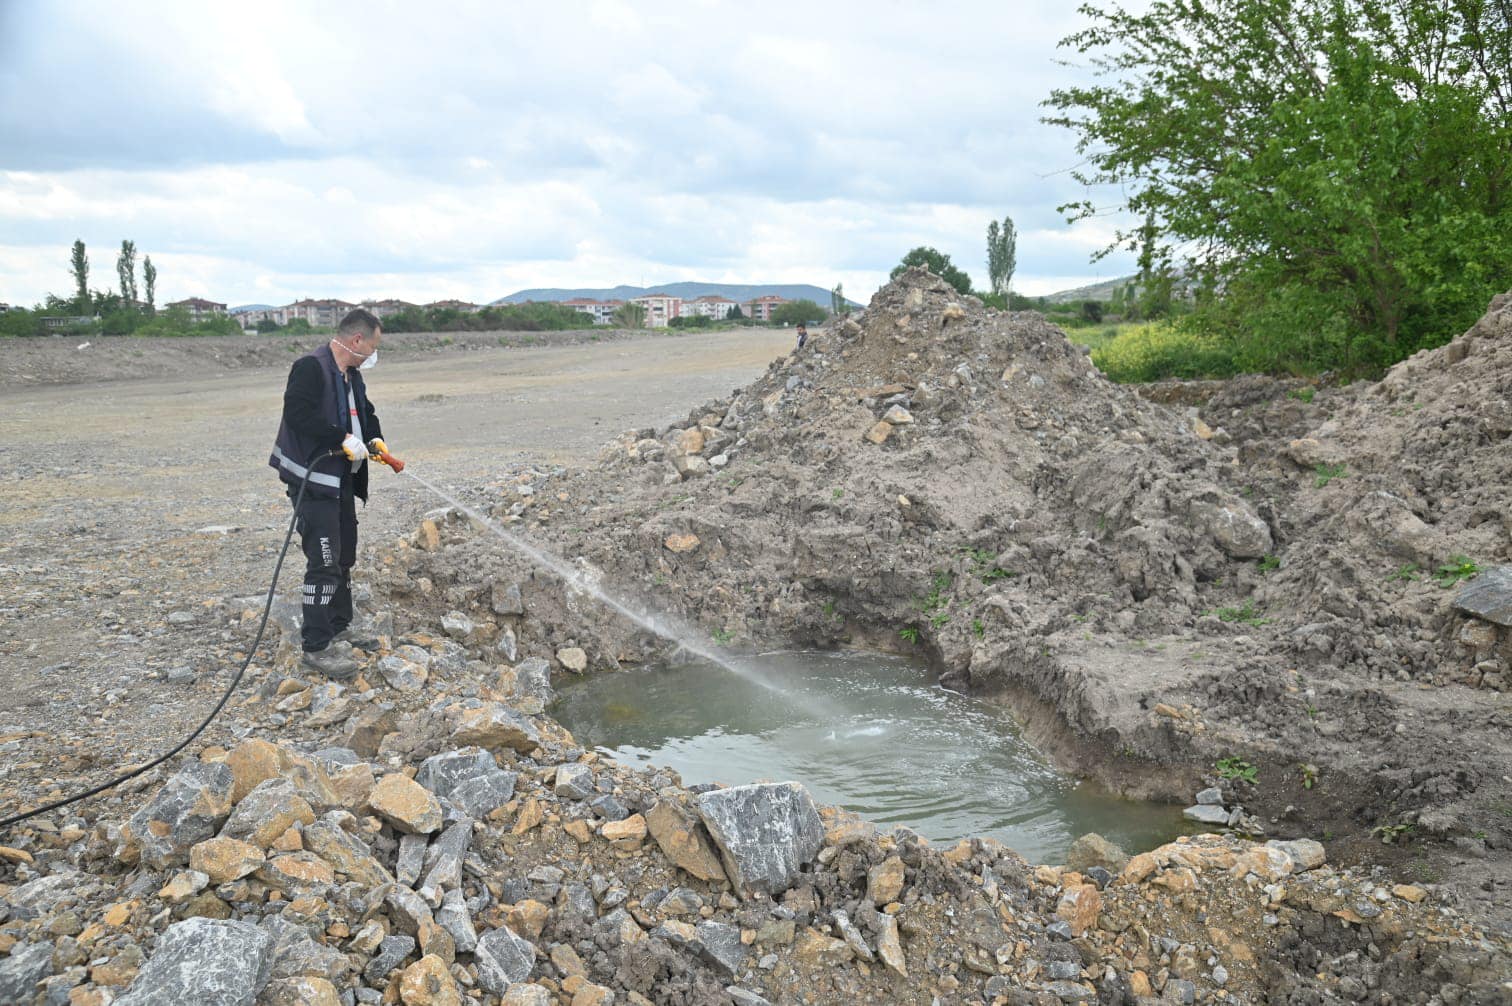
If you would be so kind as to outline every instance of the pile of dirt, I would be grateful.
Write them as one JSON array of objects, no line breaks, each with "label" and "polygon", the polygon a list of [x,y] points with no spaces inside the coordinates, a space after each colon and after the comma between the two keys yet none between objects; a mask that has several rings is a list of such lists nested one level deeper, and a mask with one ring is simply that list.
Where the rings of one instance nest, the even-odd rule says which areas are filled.
[{"label": "pile of dirt", "polygon": [[[1424,575],[1462,554],[1484,567],[1507,561],[1507,393],[1512,367],[1505,298],[1477,327],[1445,348],[1404,363],[1377,385],[1299,392],[1296,385],[1257,379],[1232,382],[1201,407],[1169,408],[1109,382],[1039,314],[993,312],[923,271],[911,271],[880,292],[863,314],[833,324],[748,387],[692,410],[682,424],[624,435],[593,471],[520,477],[499,498],[493,513],[653,610],[673,611],[730,644],[853,645],[923,652],[947,685],[1003,700],[1061,763],[1131,795],[1186,801],[1205,784],[1221,783],[1267,834],[1327,834],[1347,860],[1412,859],[1504,919],[1512,833],[1506,629],[1454,611],[1455,591]],[[663,644],[569,593],[461,520],[431,528],[424,546],[392,555],[380,586],[424,619],[455,609],[489,625],[495,579],[529,577],[539,601],[507,645],[534,654],[581,647],[595,670],[643,660]]]}]

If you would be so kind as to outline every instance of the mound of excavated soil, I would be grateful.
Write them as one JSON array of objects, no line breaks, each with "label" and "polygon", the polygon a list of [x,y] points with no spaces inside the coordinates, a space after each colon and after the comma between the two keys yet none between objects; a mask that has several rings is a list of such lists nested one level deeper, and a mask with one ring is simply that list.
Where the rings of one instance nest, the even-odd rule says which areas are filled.
[{"label": "mound of excavated soil", "polygon": [[[1507,297],[1473,330],[1443,349],[1407,360],[1378,384],[1320,391],[1307,402],[1264,378],[1232,382],[1199,411],[1165,408],[1108,381],[1040,315],[995,313],[920,270],[881,290],[863,315],[835,323],[750,386],[692,411],[684,424],[625,435],[593,471],[525,481],[505,493],[494,513],[649,606],[682,614],[722,640],[923,649],[948,685],[1003,699],[1064,763],[1135,795],[1184,800],[1214,781],[1248,830],[1321,836],[1347,858],[1426,857],[1424,870],[1461,881],[1466,895],[1506,903],[1512,833],[1507,630],[1453,610],[1454,592],[1424,575],[1462,555],[1483,566],[1508,562],[1512,354]],[[658,644],[555,584],[459,521],[394,557],[382,584],[422,618],[461,608],[510,651],[549,656],[573,644],[598,668],[641,659]],[[533,576],[525,618],[502,615],[493,582]]]}]

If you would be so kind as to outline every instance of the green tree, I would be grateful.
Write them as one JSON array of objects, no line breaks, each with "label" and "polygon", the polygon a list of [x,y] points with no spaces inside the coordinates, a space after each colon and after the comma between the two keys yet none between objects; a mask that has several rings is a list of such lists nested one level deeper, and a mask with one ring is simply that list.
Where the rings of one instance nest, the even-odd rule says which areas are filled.
[{"label": "green tree", "polygon": [[1000,226],[995,219],[989,223],[987,233],[987,261],[991,291],[995,295],[1005,296],[1010,292],[1012,276],[1016,268],[1016,229],[1011,216],[1006,216]]},{"label": "green tree", "polygon": [[137,302],[137,288],[135,264],[136,249],[133,242],[129,240],[123,240],[120,253],[117,262],[117,270],[119,279],[121,296],[127,303],[128,308]]},{"label": "green tree", "polygon": [[149,256],[144,256],[143,267],[143,274],[146,304],[150,311],[155,309],[155,288],[157,276],[157,271]]},{"label": "green tree", "polygon": [[[1061,42],[1091,60],[1099,82],[1052,91],[1046,121],[1071,128],[1089,165],[1077,178],[1122,194],[1118,206],[1142,222],[1105,248],[1139,250],[1147,230],[1163,250],[1182,259],[1183,281],[1216,293],[1201,309],[1202,321],[1236,339],[1240,365],[1258,368],[1376,368],[1452,336],[1476,317],[1512,269],[1512,41],[1506,0],[1204,0],[1154,0],[1136,12],[1093,3],[1080,8],[1092,24]],[[1074,220],[1103,212],[1091,199],[1061,207]]]},{"label": "green tree", "polygon": [[805,299],[795,299],[777,306],[771,313],[771,322],[780,325],[791,325],[823,322],[827,317],[827,311],[813,300]]},{"label": "green tree", "polygon": [[732,306],[729,312],[726,316],[726,320],[743,320],[745,317],[743,310],[738,303]]},{"label": "green tree", "polygon": [[628,301],[615,310],[613,314],[613,322],[618,327],[636,329],[644,327],[646,319],[646,309],[644,305]]},{"label": "green tree", "polygon": [[843,292],[843,284],[837,283],[835,287],[831,292],[831,314],[838,316],[848,314],[849,312],[849,307]]},{"label": "green tree", "polygon": [[890,278],[895,279],[908,268],[914,266],[923,266],[944,280],[962,294],[971,294],[971,281],[967,274],[953,265],[949,256],[931,247],[921,246],[913,249],[905,255],[899,265],[892,270]]},{"label": "green tree", "polygon": [[88,278],[89,266],[85,243],[80,239],[76,239],[72,246],[71,267],[76,292],[75,297],[75,310],[82,313],[90,307],[90,300],[88,284]]}]

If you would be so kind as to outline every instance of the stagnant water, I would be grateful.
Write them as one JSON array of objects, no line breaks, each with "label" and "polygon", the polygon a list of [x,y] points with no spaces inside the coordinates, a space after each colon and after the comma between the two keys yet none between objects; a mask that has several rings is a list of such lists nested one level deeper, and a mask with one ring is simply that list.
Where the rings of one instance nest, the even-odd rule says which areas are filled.
[{"label": "stagnant water", "polygon": [[841,805],[880,825],[904,824],[935,842],[971,836],[993,836],[1035,862],[1061,862],[1072,840],[1093,830],[1134,852],[1165,842],[1183,831],[1178,808],[1117,799],[1059,773],[1022,738],[1010,718],[999,708],[934,686],[927,671],[899,658],[860,652],[822,653],[786,651],[746,658],[782,687],[781,693],[757,686],[698,660],[598,675],[562,686],[552,714],[584,744],[627,764],[649,763],[677,770],[685,783],[803,782],[819,803]]}]

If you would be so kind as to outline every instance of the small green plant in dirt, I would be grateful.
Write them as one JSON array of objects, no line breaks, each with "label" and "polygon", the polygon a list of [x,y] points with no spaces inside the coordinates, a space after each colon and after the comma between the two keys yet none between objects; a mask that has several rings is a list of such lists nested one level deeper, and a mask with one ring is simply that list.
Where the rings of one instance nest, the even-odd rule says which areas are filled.
[{"label": "small green plant in dirt", "polygon": [[1394,573],[1391,578],[1398,581],[1409,582],[1414,582],[1420,579],[1419,572],[1419,565],[1415,562],[1409,562],[1400,566]]},{"label": "small green plant in dirt", "polygon": [[1440,869],[1427,861],[1419,859],[1407,864],[1406,871],[1415,879],[1423,883],[1438,883],[1442,878],[1442,873]]},{"label": "small green plant in dirt", "polygon": [[832,499],[837,500],[841,499],[844,495],[844,488],[834,488],[832,491]]},{"label": "small green plant in dirt", "polygon": [[972,568],[972,574],[980,579],[983,584],[989,584],[998,580],[1015,577],[1018,573],[995,565],[996,554],[984,548],[969,548],[960,553],[970,561]]},{"label": "small green plant in dirt", "polygon": [[933,576],[931,593],[925,597],[921,606],[925,613],[932,613],[949,605],[948,593],[953,583],[952,574],[948,571],[943,571]]},{"label": "small green plant in dirt", "polygon": [[1400,823],[1391,825],[1381,825],[1372,829],[1371,834],[1379,839],[1384,845],[1405,844],[1413,829],[1413,825],[1406,823]]},{"label": "small green plant in dirt", "polygon": [[1282,566],[1279,557],[1272,555],[1266,555],[1258,561],[1258,567],[1261,572],[1268,572],[1276,570]]},{"label": "small green plant in dirt", "polygon": [[725,628],[721,628],[714,631],[711,635],[714,642],[721,646],[728,645],[734,637],[734,633],[730,630]]},{"label": "small green plant in dirt", "polygon": [[1252,600],[1246,600],[1243,605],[1226,607],[1217,609],[1214,613],[1222,622],[1241,622],[1256,626],[1264,625],[1269,621],[1256,608]]},{"label": "small green plant in dirt", "polygon": [[841,618],[837,611],[836,603],[833,599],[829,599],[824,603],[823,610],[825,616],[830,619],[837,620]]},{"label": "small green plant in dirt", "polygon": [[1311,386],[1292,389],[1287,393],[1287,397],[1306,403],[1311,403],[1315,395],[1316,389]]},{"label": "small green plant in dirt", "polygon": [[1247,782],[1253,784],[1257,782],[1258,768],[1236,756],[1228,756],[1215,763],[1215,769],[1218,776],[1226,780]]},{"label": "small green plant in dirt", "polygon": [[972,634],[979,639],[984,638],[985,634],[985,627],[980,618],[972,620]]},{"label": "small green plant in dirt", "polygon": [[1304,708],[1305,712],[1309,719],[1316,719],[1319,713],[1319,708],[1310,703],[1307,703]]},{"label": "small green plant in dirt", "polygon": [[1439,586],[1446,589],[1452,587],[1461,580],[1473,577],[1481,571],[1480,567],[1465,555],[1453,555],[1443,564],[1439,567],[1434,577]]},{"label": "small green plant in dirt", "polygon": [[919,630],[915,627],[910,626],[899,629],[898,634],[904,640],[912,644],[917,644],[920,637]]},{"label": "small green plant in dirt", "polygon": [[1301,774],[1302,783],[1305,789],[1310,790],[1314,787],[1317,781],[1319,772],[1317,767],[1310,763],[1302,763],[1299,767]]},{"label": "small green plant in dirt", "polygon": [[942,628],[950,622],[951,616],[946,611],[938,611],[930,616],[930,625],[937,630]]},{"label": "small green plant in dirt", "polygon": [[1342,464],[1319,463],[1315,469],[1315,488],[1323,488],[1331,481],[1348,477],[1346,467]]}]

